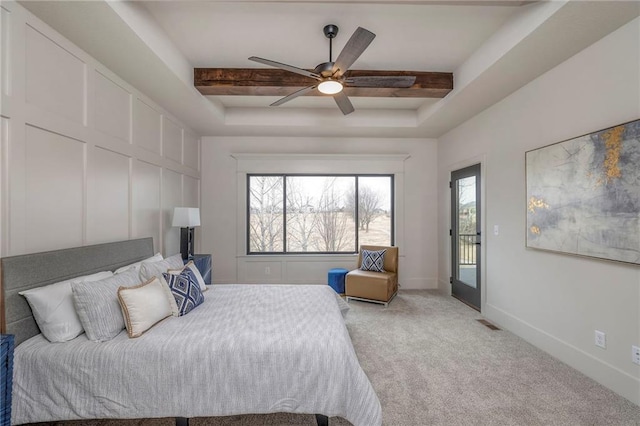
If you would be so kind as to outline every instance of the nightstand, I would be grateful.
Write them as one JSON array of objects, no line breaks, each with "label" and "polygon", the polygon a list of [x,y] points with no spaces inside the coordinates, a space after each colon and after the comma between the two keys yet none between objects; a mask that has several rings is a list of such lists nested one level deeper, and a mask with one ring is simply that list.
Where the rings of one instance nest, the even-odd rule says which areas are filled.
[{"label": "nightstand", "polygon": [[202,276],[206,285],[211,284],[212,264],[211,254],[194,254],[193,257],[188,258],[183,260],[184,264],[188,263],[189,261],[193,261],[196,267]]}]

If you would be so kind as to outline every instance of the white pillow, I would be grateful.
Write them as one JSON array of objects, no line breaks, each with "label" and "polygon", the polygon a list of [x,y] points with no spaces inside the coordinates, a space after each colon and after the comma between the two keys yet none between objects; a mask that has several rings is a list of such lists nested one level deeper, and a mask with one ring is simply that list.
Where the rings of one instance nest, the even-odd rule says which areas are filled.
[{"label": "white pillow", "polygon": [[131,287],[140,284],[137,272],[132,269],[97,282],[79,283],[75,282],[71,283],[74,303],[79,317],[88,339],[95,342],[101,342],[110,340],[119,334],[125,327],[123,316],[118,299],[117,292],[120,287]]},{"label": "white pillow", "polygon": [[182,269],[184,265],[181,254],[177,254],[160,261],[152,262],[143,262],[140,266],[139,273],[139,277],[142,282],[146,281],[155,276],[159,277],[170,269]]},{"label": "white pillow", "polygon": [[130,338],[139,337],[146,331],[162,320],[173,315],[177,317],[178,313],[175,299],[166,282],[162,278],[154,277],[146,282],[134,287],[120,287],[117,292],[118,298],[124,319],[126,329]]},{"label": "white pillow", "polygon": [[143,262],[155,262],[163,260],[163,257],[161,253],[156,253],[155,255],[151,257],[138,262],[133,263],[129,265],[126,265],[117,269],[114,273],[114,274],[118,274],[126,271],[132,268],[137,272],[139,271],[140,267]]},{"label": "white pillow", "polygon": [[193,261],[189,261],[183,268],[167,270],[167,273],[174,275],[179,275],[186,268],[190,268],[193,273],[199,285],[202,292],[206,291],[208,289],[200,272],[195,265]]},{"label": "white pillow", "polygon": [[87,282],[98,281],[113,275],[112,271],[104,271],[95,274],[83,276],[37,288],[26,290],[18,293],[27,299],[39,328],[44,337],[51,342],[63,342],[74,339],[84,331],[82,325],[74,307],[71,282]]}]

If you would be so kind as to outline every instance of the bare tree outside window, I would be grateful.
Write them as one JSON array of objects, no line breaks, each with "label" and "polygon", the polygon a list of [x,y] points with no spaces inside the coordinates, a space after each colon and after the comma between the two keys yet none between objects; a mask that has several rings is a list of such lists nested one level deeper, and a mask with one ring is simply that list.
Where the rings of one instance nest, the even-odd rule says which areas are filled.
[{"label": "bare tree outside window", "polygon": [[[377,217],[384,214],[382,207],[382,201],[379,192],[369,187],[361,187],[358,192],[358,214],[359,230],[362,231],[369,232],[369,226]],[[351,190],[348,195],[347,204],[350,210],[350,213],[353,212],[353,218],[355,218],[355,191]]]},{"label": "bare tree outside window", "polygon": [[460,208],[459,229],[459,234],[471,234],[475,235],[476,231],[476,208],[475,191],[476,185],[475,176],[468,177],[458,180],[458,188]]},{"label": "bare tree outside window", "polygon": [[317,227],[318,217],[316,201],[310,192],[306,191],[303,185],[305,177],[287,177],[287,250],[293,252],[306,252],[312,249],[313,238]]},{"label": "bare tree outside window", "polygon": [[[248,214],[249,219],[248,228],[249,253],[320,253],[357,252],[358,244],[381,245],[392,245],[392,176],[378,176],[266,175],[249,175],[248,182],[249,199]],[[356,185],[359,201],[355,203]]]},{"label": "bare tree outside window", "polygon": [[358,216],[360,225],[358,234],[359,244],[384,246],[391,245],[392,241],[391,233],[392,227],[391,207],[392,191],[391,185],[392,181],[390,177],[386,176],[364,176],[358,178]]},{"label": "bare tree outside window", "polygon": [[283,230],[283,176],[251,176],[249,186],[250,196],[249,200],[250,208],[249,220],[250,232],[250,247],[251,251],[260,252],[274,252],[283,251],[283,238],[282,234]]},{"label": "bare tree outside window", "polygon": [[345,178],[327,178],[323,188],[318,207],[318,219],[317,226],[319,238],[316,247],[318,251],[333,252],[337,252],[344,251],[348,249],[355,249],[354,231],[348,232],[348,228],[354,228],[355,226],[352,219],[353,215],[345,210],[346,198],[344,193],[340,194],[337,183],[337,179],[343,179]]},{"label": "bare tree outside window", "polygon": [[359,192],[359,211],[360,230],[364,230],[365,232],[369,232],[369,227],[372,221],[384,213],[382,210],[381,196],[374,190],[367,187],[362,187]]},{"label": "bare tree outside window", "polygon": [[476,176],[471,176],[457,180],[459,212],[458,223],[460,265],[471,265],[477,263],[475,258],[476,252],[475,248],[476,230]]}]

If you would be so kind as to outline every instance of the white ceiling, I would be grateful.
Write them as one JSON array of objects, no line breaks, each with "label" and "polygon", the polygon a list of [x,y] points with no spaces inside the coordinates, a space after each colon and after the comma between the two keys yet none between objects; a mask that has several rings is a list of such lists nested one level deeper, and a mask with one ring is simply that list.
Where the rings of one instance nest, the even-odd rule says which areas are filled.
[{"label": "white ceiling", "polygon": [[[473,6],[433,5],[429,7],[417,4],[349,3],[345,4],[300,2],[295,3],[201,2],[170,2],[146,1],[142,3],[193,67],[212,68],[255,68],[264,66],[248,60],[249,56],[257,56],[308,69],[329,60],[329,41],[321,31],[326,24],[337,24],[340,30],[333,44],[334,60],[356,28],[362,26],[378,36],[351,68],[369,70],[404,70],[452,72],[517,10],[517,6]],[[359,98],[352,102],[357,109],[418,109],[426,99],[399,98],[388,101],[384,99]],[[224,107],[266,107],[279,98],[263,97],[218,97]],[[337,108],[332,98],[309,96],[294,100],[282,106],[309,108]]]},{"label": "white ceiling", "polygon": [[[260,135],[408,137],[438,137],[640,14],[640,2],[594,1],[523,2],[519,1],[366,1],[263,0],[253,1],[173,1],[123,2],[85,1],[25,1],[21,4],[202,135]],[[343,117],[331,99],[324,97],[301,97],[279,107],[267,107],[278,98],[242,96],[201,96],[193,86],[193,67],[263,67],[246,59],[254,55],[308,69],[329,59],[328,42],[322,32],[323,25],[335,23],[341,28],[333,47],[334,60],[357,26],[367,28],[378,36],[351,69],[454,72],[454,91],[443,99],[389,98],[351,98],[357,112]]]},{"label": "white ceiling", "polygon": [[221,2],[145,2],[143,4],[190,63],[195,67],[230,67],[251,68],[264,66],[247,60],[249,56],[259,56],[309,69],[329,59],[329,41],[323,34],[323,27],[328,24],[337,24],[340,30],[333,42],[334,59],[358,26],[368,29],[378,35],[353,67],[359,69],[415,70],[449,72],[456,68],[516,11],[518,7],[502,6],[462,6],[402,4],[271,3]]}]

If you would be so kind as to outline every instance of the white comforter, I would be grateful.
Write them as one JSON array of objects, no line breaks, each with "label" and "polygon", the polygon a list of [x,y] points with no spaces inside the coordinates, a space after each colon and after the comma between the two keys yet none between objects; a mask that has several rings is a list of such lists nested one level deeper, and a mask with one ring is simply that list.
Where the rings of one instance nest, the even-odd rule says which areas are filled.
[{"label": "white comforter", "polygon": [[374,390],[359,364],[341,313],[341,304],[329,286],[273,285],[218,285],[205,292],[205,302],[186,316],[166,319],[137,339],[129,339],[124,331],[111,341],[100,343],[89,342],[84,335],[65,343],[49,343],[40,334],[18,346],[14,356],[13,424],[47,421],[80,419],[225,416],[247,413],[293,412],[343,417],[357,426],[381,425],[381,407]]}]

